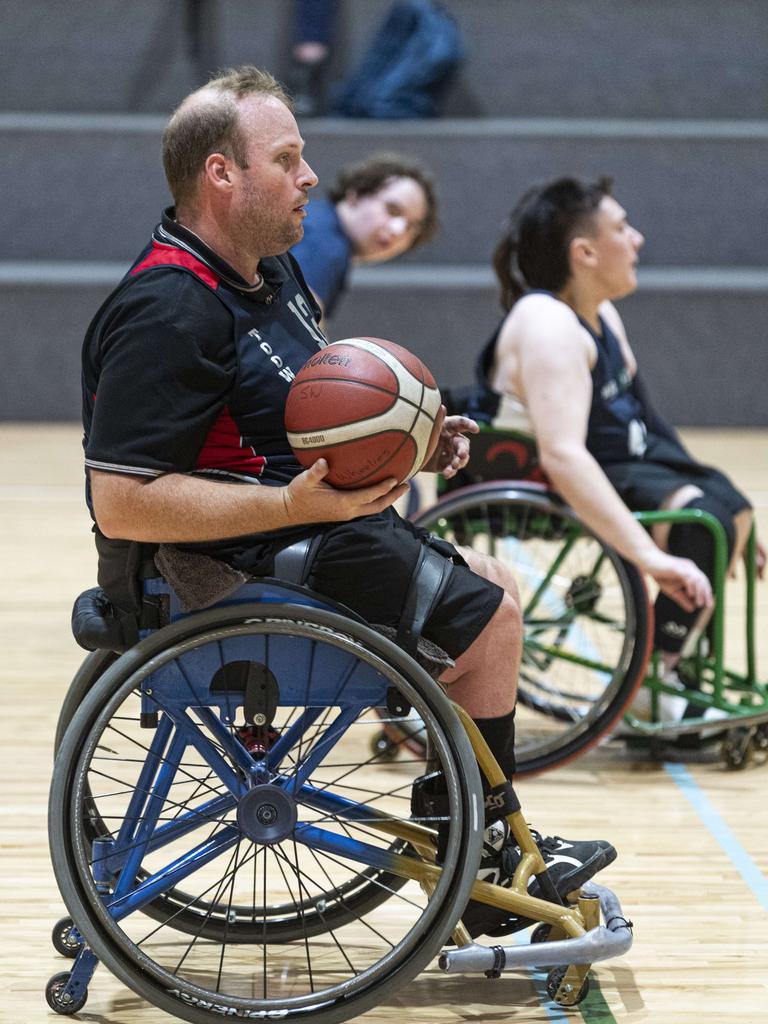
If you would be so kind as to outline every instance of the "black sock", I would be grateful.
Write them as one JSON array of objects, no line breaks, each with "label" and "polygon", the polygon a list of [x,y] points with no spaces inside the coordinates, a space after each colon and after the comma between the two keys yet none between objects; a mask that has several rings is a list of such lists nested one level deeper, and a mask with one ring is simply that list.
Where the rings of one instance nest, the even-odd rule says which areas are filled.
[{"label": "black sock", "polygon": [[[520,806],[511,784],[516,768],[514,748],[515,731],[514,708],[510,713],[493,718],[473,719],[476,725],[507,779],[508,785],[492,788],[481,771],[483,794],[486,801],[485,812],[485,826],[511,812],[520,811]],[[428,767],[428,774],[416,779],[413,786],[411,811],[415,818],[438,816],[447,812],[447,798],[444,775],[433,761]],[[438,863],[444,860],[447,826],[441,823],[438,827]]]},{"label": "black sock", "polygon": [[[507,714],[492,718],[484,718],[474,719],[476,725],[507,779],[512,782],[516,769],[515,748],[515,708]],[[489,789],[487,782],[483,776],[483,788],[486,795]]]}]

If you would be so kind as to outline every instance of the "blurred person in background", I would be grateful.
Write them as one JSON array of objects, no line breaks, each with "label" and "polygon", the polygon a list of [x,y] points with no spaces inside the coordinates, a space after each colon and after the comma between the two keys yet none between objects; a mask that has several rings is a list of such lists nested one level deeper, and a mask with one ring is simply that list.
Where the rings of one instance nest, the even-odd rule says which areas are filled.
[{"label": "blurred person in background", "polygon": [[347,284],[352,263],[381,263],[395,258],[428,241],[436,232],[438,224],[437,201],[433,182],[427,171],[416,162],[395,154],[379,154],[362,163],[341,170],[327,199],[311,199],[304,223],[304,238],[290,251],[300,264],[304,276],[326,317],[331,316]]}]

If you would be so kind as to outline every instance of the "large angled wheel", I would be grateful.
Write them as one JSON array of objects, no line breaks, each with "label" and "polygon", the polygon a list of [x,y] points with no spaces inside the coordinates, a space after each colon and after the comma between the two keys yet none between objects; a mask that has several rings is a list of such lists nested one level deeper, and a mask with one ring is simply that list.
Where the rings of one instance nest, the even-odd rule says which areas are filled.
[{"label": "large angled wheel", "polygon": [[[469,742],[442,690],[401,651],[373,631],[333,613],[290,606],[247,605],[211,610],[165,628],[117,660],[93,685],[64,733],[49,801],[51,848],[57,879],[75,925],[98,957],[131,988],[168,1012],[192,1021],[214,1021],[225,1015],[246,1019],[345,1020],[382,1001],[423,968],[447,938],[466,902],[478,865],[482,818],[479,778]],[[447,781],[449,808],[441,823],[448,841],[442,873],[433,869],[434,821],[415,827],[410,819],[410,790],[424,760],[386,765],[367,755],[370,735],[380,727],[373,710],[389,698],[408,702],[418,714]],[[242,705],[258,709],[260,699],[277,704],[265,754],[253,756],[243,738]],[[141,729],[141,712],[158,711],[157,729]],[[180,916],[187,915],[197,926],[178,929]],[[139,912],[155,902],[154,921]]]},{"label": "large angled wheel", "polygon": [[519,587],[524,620],[524,649],[520,675],[516,736],[519,773],[532,773],[555,767],[588,749],[617,721],[643,679],[651,637],[647,595],[641,574],[585,528],[569,508],[546,491],[517,485],[481,484],[454,492],[421,515],[416,522],[449,541],[495,556],[509,567]]},{"label": "large angled wheel", "polygon": [[[142,907],[142,913],[158,921],[172,921],[174,928],[181,932],[215,940],[225,939],[230,943],[258,941],[263,928],[254,929],[251,905],[221,904],[214,895],[195,896],[178,887],[171,887]],[[305,908],[303,927],[325,928],[324,922],[342,907],[342,913],[370,911],[382,903],[389,896],[389,890],[403,887],[405,879],[374,869],[366,869],[339,887],[335,904],[327,908],[322,921],[309,924],[309,919],[314,913],[314,907]],[[55,751],[59,749],[67,728],[82,702],[119,655],[111,651],[94,651],[86,657],[73,678],[60,711],[55,737]],[[100,819],[100,802],[92,799],[88,785],[83,790],[83,802],[90,801],[87,812],[82,817],[86,842],[92,842],[110,831],[109,824]],[[289,913],[286,920],[282,906],[267,910],[270,932],[273,937],[281,934],[289,939],[296,936],[294,915]],[[423,743],[418,745],[412,763],[426,768]],[[389,759],[380,749],[370,763],[384,763]],[[418,718],[418,735],[424,734],[423,723]],[[392,844],[395,850],[404,849],[404,843]],[[148,742],[148,735],[145,730],[142,737]],[[407,720],[415,717],[412,711]]]}]

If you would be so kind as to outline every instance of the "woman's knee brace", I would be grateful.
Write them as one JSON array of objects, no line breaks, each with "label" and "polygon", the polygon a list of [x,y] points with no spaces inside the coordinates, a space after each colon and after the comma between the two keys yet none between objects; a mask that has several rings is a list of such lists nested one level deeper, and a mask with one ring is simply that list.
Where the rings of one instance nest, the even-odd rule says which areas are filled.
[{"label": "woman's knee brace", "polygon": [[[668,543],[669,552],[677,556],[692,559],[712,581],[714,571],[714,542],[712,533],[705,524],[697,522],[675,523],[671,526]],[[732,515],[718,499],[704,493],[686,504],[683,510],[698,509],[711,514],[720,522],[725,531],[727,542],[727,556],[730,557],[735,541],[735,527]]]},{"label": "woman's knee brace", "polygon": [[[671,554],[692,560],[707,576],[712,582],[714,575],[714,538],[706,524],[695,522],[674,523],[669,531],[668,549]],[[659,594],[655,606],[656,630],[655,643],[658,649],[671,653],[679,652],[700,613],[700,608],[689,613],[664,594]],[[700,509],[713,515],[722,525],[726,533],[728,558],[732,552],[735,540],[735,528],[732,515],[716,497],[705,494],[688,502],[684,509]]]}]

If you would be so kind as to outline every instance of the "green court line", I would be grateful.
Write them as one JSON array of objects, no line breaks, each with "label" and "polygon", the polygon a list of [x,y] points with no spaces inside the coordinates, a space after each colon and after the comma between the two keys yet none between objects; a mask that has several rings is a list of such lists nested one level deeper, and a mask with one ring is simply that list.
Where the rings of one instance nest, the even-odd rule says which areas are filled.
[{"label": "green court line", "polygon": [[592,973],[589,977],[590,983],[590,989],[588,995],[578,1006],[585,1024],[616,1024],[616,1021],[606,1001],[596,976]]},{"label": "green court line", "polygon": [[[585,1024],[617,1024],[615,1019],[603,995],[596,976],[592,970],[589,976],[590,989],[587,996],[577,1007]],[[539,997],[542,1008],[547,1015],[549,1024],[570,1024],[574,1019],[571,1008],[563,1007],[549,999],[546,990],[547,970],[536,968],[528,968],[528,975]],[[522,932],[514,936],[514,943],[521,946],[527,944]]]}]

